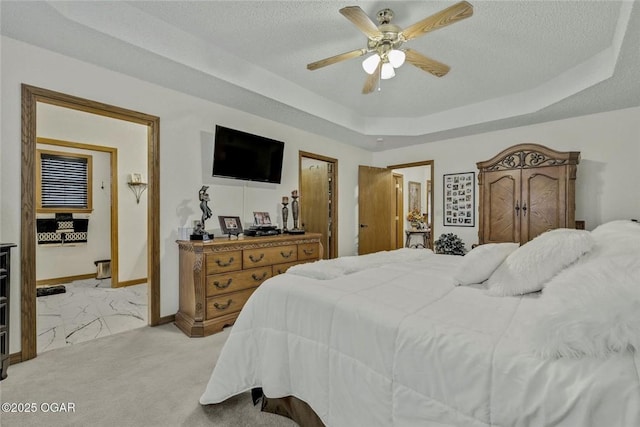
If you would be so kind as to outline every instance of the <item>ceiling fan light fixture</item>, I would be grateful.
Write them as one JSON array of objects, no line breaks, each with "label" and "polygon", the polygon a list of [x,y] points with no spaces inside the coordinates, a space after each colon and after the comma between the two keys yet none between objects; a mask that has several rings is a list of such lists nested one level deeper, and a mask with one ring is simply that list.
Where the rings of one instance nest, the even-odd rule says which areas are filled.
[{"label": "ceiling fan light fixture", "polygon": [[394,68],[389,62],[385,62],[382,66],[380,78],[383,79],[389,79],[395,76],[395,73]]},{"label": "ceiling fan light fixture", "polygon": [[362,62],[362,66],[366,73],[370,74],[370,75],[374,73],[381,59],[379,55],[377,54],[373,54]]},{"label": "ceiling fan light fixture", "polygon": [[389,62],[394,68],[398,68],[404,64],[406,56],[404,52],[402,50],[392,49],[387,55]]}]

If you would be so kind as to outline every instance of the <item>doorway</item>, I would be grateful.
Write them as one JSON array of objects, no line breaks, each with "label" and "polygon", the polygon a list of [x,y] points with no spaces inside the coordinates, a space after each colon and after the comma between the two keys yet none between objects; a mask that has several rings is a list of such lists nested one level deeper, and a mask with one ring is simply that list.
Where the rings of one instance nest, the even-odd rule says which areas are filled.
[{"label": "doorway", "polygon": [[[35,225],[36,199],[35,171],[36,145],[36,112],[38,103],[44,103],[144,125],[147,127],[147,161],[148,183],[147,226],[147,245],[148,313],[149,325],[157,325],[161,323],[160,312],[159,250],[160,246],[159,217],[159,133],[159,118],[130,110],[23,84],[22,89],[22,161],[21,200],[23,217],[21,223],[21,348],[17,357],[12,358],[13,363],[37,357],[36,295],[36,229]],[[117,186],[117,176],[115,176],[112,184]],[[112,269],[112,275],[117,274]]]},{"label": "doorway", "polygon": [[[393,170],[394,176],[399,175],[403,176],[402,186],[403,190],[402,197],[396,197],[395,203],[399,221],[396,225],[399,235],[396,240],[396,248],[404,247],[404,243],[401,243],[409,223],[406,217],[410,209],[426,215],[425,221],[427,229],[429,230],[427,247],[433,248],[434,195],[433,194],[434,170],[434,160],[425,161],[394,165],[391,165],[386,168]],[[406,242],[409,243],[411,238],[417,236],[407,236]]]},{"label": "doorway", "polygon": [[321,240],[324,251],[323,259],[336,258],[338,251],[337,246],[338,237],[337,230],[337,172],[338,160],[333,158],[307,152],[299,151],[299,160],[300,214],[301,226],[308,232],[319,233],[323,234]]},{"label": "doorway", "polygon": [[[383,168],[359,165],[358,186],[358,219],[359,223],[358,240],[358,254],[360,255],[393,249],[401,247],[399,236],[404,234],[400,229],[406,230],[406,210],[408,193],[405,189],[409,183],[407,177],[403,176],[403,186],[402,191],[396,190],[395,184],[400,182],[399,176],[412,170],[423,171],[419,178],[420,188],[417,192],[426,203],[419,208],[427,213],[427,221],[432,227],[434,218],[433,188],[434,172],[434,160],[425,161],[394,165]],[[433,247],[433,232],[429,232],[427,246]]]}]

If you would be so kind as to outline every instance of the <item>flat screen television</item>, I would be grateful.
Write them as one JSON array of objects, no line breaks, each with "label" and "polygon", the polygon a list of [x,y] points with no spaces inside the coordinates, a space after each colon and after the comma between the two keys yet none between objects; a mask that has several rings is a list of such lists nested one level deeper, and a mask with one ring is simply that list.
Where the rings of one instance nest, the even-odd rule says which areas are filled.
[{"label": "flat screen television", "polygon": [[284,142],[216,125],[214,146],[213,177],[220,177],[280,184],[283,159]]}]

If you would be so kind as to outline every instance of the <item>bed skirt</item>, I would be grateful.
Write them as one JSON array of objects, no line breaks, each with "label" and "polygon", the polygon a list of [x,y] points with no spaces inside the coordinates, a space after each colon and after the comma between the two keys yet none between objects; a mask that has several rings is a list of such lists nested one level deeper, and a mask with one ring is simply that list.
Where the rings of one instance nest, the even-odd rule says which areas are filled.
[{"label": "bed skirt", "polygon": [[300,426],[309,427],[325,427],[323,423],[310,406],[305,402],[293,396],[289,396],[278,398],[271,398],[264,395],[261,388],[252,389],[252,397],[255,404],[261,397],[262,401],[261,410],[267,412],[282,416],[289,418],[295,422]]}]

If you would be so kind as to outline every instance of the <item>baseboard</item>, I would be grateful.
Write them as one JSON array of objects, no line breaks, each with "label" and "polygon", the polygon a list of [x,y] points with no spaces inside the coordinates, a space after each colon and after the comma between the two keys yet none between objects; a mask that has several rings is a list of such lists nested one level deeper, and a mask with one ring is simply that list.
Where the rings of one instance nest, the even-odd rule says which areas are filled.
[{"label": "baseboard", "polygon": [[36,286],[42,286],[57,285],[62,284],[69,283],[73,281],[81,280],[92,279],[96,277],[96,272],[89,274],[78,275],[63,277],[48,279],[36,280]]},{"label": "baseboard", "polygon": [[148,278],[139,278],[141,279],[137,279],[126,281],[121,281],[116,284],[112,284],[112,287],[117,288],[131,286],[148,282]]},{"label": "baseboard", "polygon": [[159,319],[157,326],[174,322],[175,320],[175,315],[176,314],[172,315],[161,317]]},{"label": "baseboard", "polygon": [[21,351],[19,352],[13,353],[9,355],[9,364],[11,365],[19,363],[23,362],[22,361],[22,353]]}]

